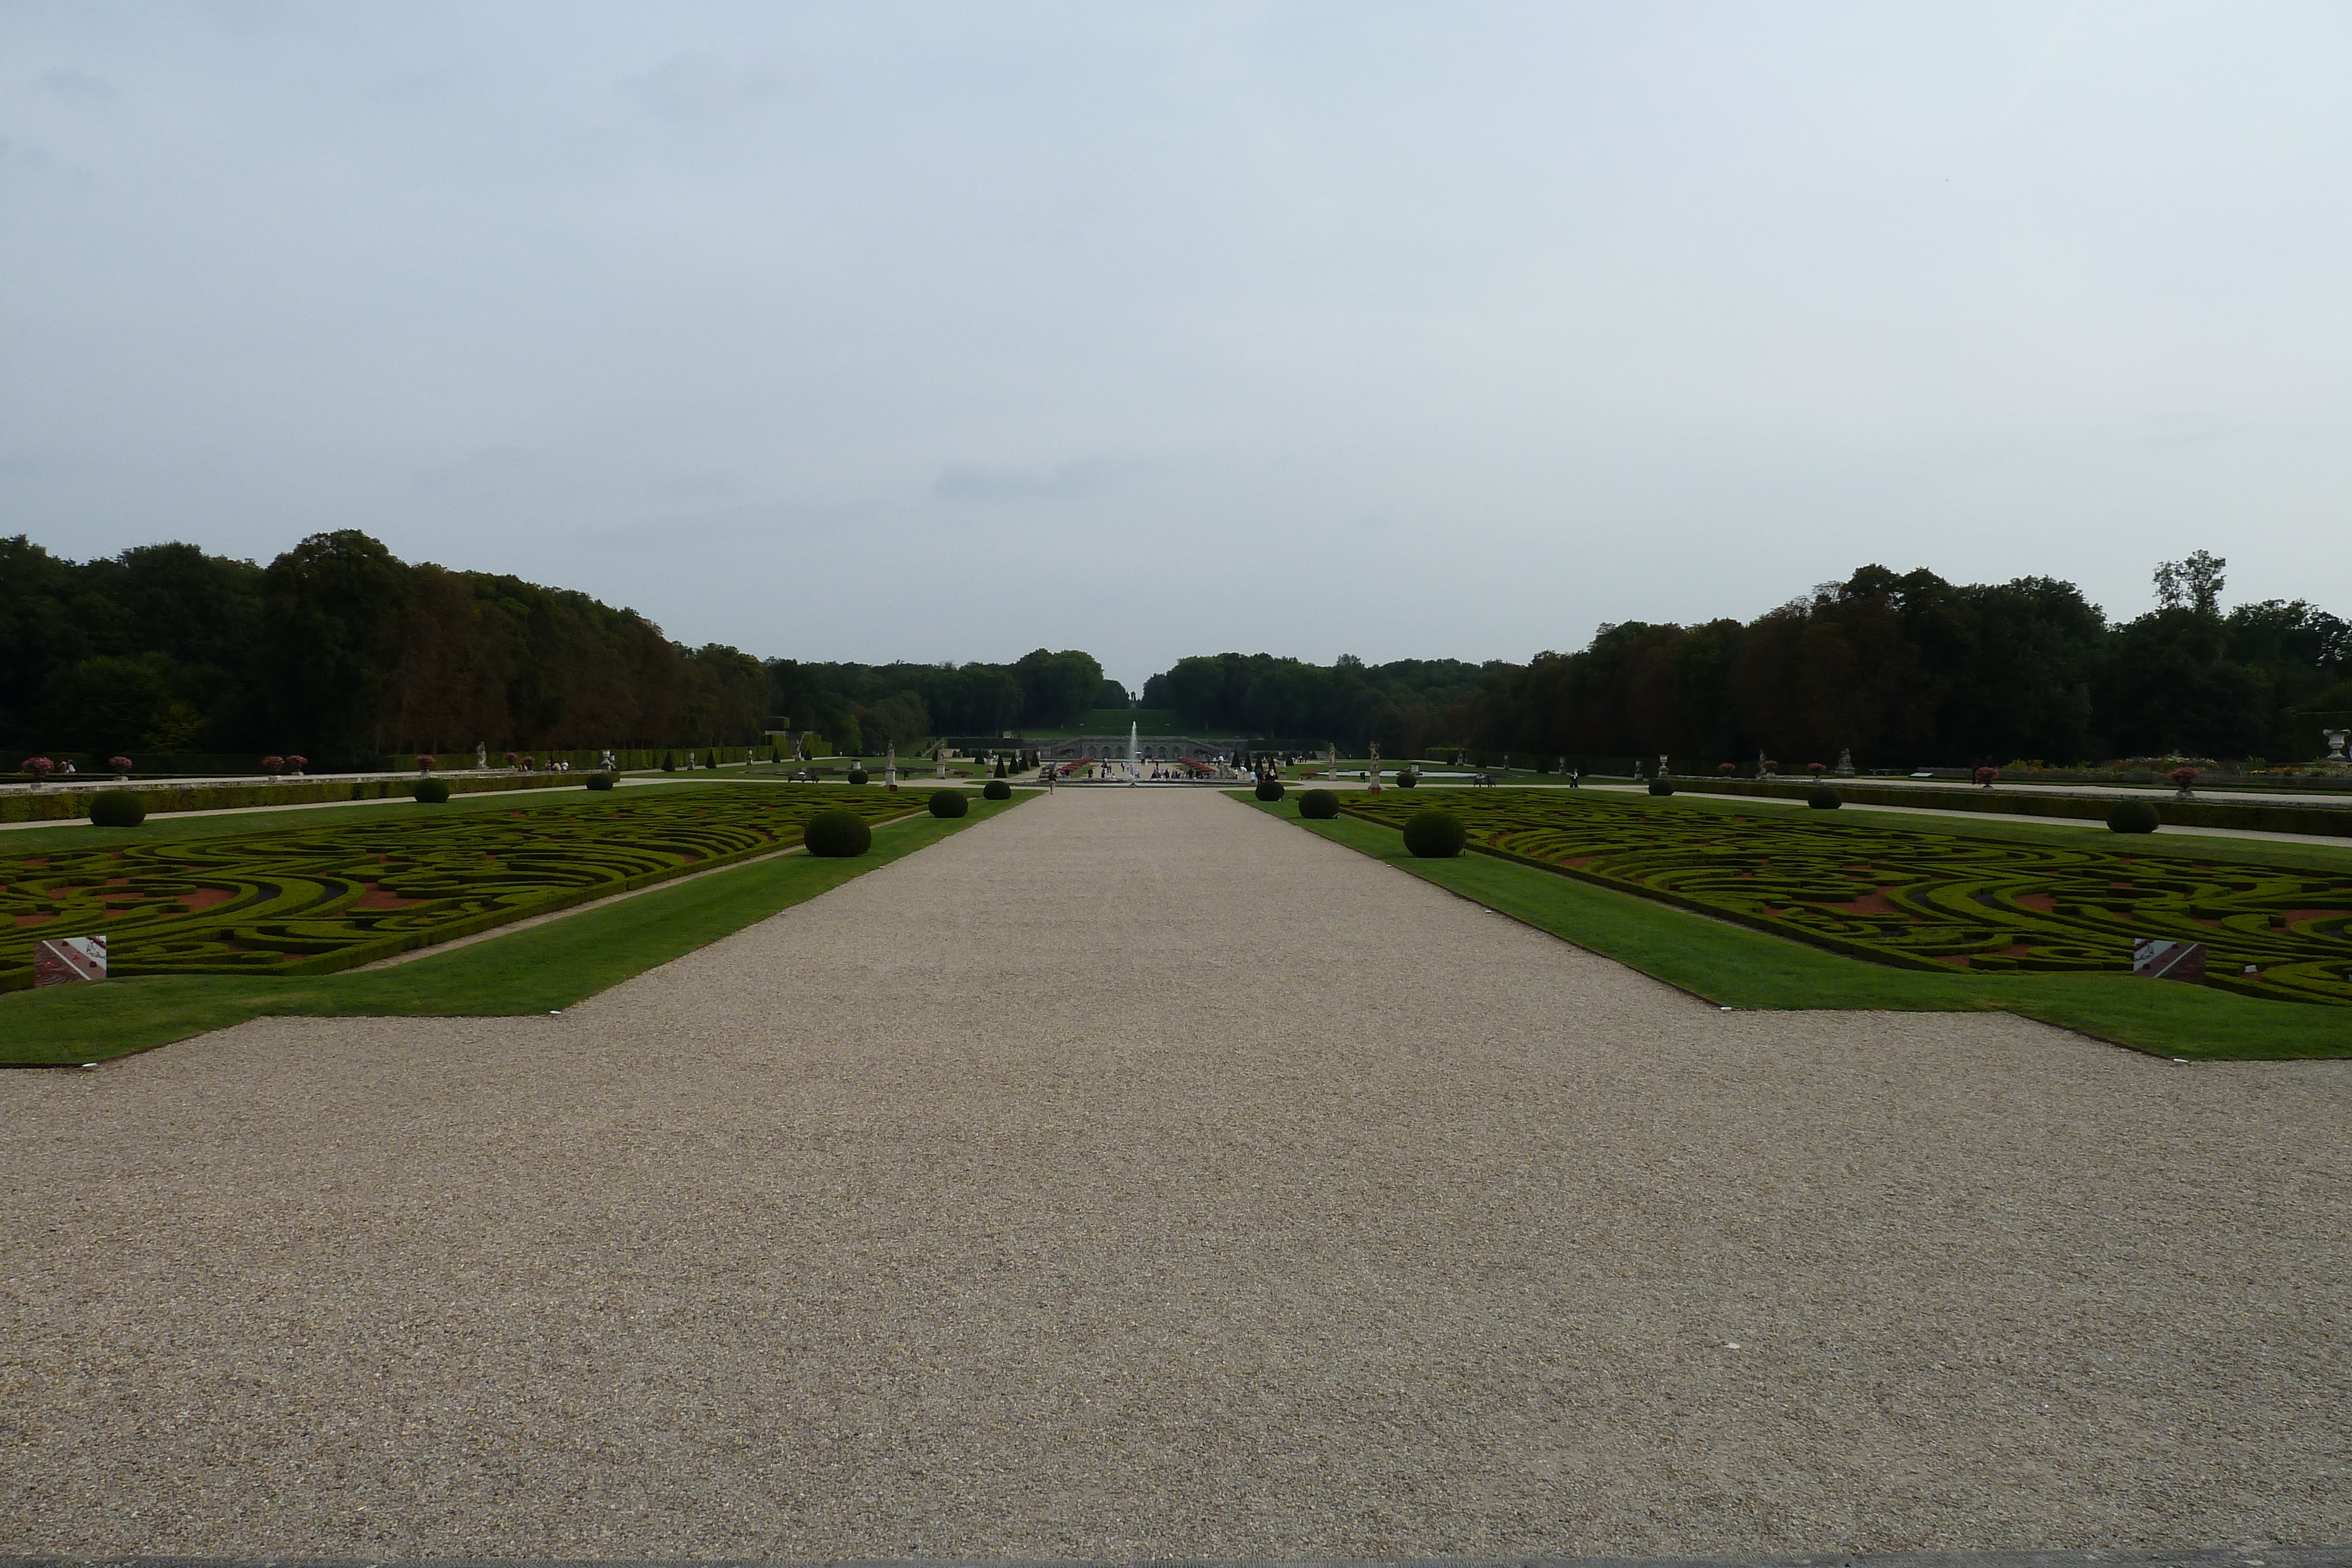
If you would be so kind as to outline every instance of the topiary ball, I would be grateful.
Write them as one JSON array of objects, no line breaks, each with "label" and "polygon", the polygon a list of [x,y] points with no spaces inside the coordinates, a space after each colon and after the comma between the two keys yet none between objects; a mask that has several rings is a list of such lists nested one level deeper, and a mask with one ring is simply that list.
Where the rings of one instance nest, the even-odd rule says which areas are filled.
[{"label": "topiary ball", "polygon": [[1654,796],[1672,796],[1675,792],[1675,785],[1671,779],[1664,778],[1651,779],[1647,791]]},{"label": "topiary ball", "polygon": [[437,804],[445,803],[449,800],[451,791],[447,782],[429,778],[419,779],[414,787],[413,793],[415,800],[420,803]]},{"label": "topiary ball", "polygon": [[1808,805],[1813,810],[1836,810],[1843,806],[1842,797],[1836,788],[1824,784],[1817,784],[1809,790],[1807,798]]},{"label": "topiary ball", "polygon": [[126,790],[104,790],[93,795],[89,808],[89,821],[96,826],[110,828],[134,828],[142,824],[146,810],[138,794]]},{"label": "topiary ball", "polygon": [[1284,798],[1285,788],[1280,781],[1270,779],[1259,781],[1255,790],[1255,798],[1263,801],[1277,801]]},{"label": "topiary ball", "polygon": [[1336,792],[1328,789],[1317,789],[1303,792],[1299,799],[1298,810],[1302,818],[1319,820],[1336,819],[1339,810],[1339,802]]},{"label": "topiary ball", "polygon": [[933,791],[928,803],[929,813],[936,818],[955,819],[964,817],[969,812],[969,801],[966,793],[959,789],[940,789]]},{"label": "topiary ball", "polygon": [[809,853],[815,856],[836,858],[851,858],[864,854],[871,845],[871,827],[863,818],[846,811],[833,810],[819,813],[811,819],[803,827],[803,842]]},{"label": "topiary ball", "polygon": [[859,768],[852,768],[845,776],[847,782],[853,785],[863,785],[868,782],[869,776],[866,769]]},{"label": "topiary ball", "polygon": [[599,771],[589,775],[585,780],[584,786],[588,790],[604,791],[614,789],[616,780],[612,774]]},{"label": "topiary ball", "polygon": [[1406,848],[1415,858],[1454,858],[1461,853],[1466,841],[1466,831],[1460,819],[1447,810],[1430,810],[1418,813],[1407,821],[1402,831]]},{"label": "topiary ball", "polygon": [[1396,779],[1396,786],[1401,789],[1412,789],[1417,787],[1420,780],[1417,773],[1408,770],[1400,773]]},{"label": "topiary ball", "polygon": [[2124,800],[2116,803],[2107,814],[2106,824],[2112,831],[2119,833],[2140,834],[2155,832],[2158,825],[2158,816],[2155,804],[2146,800]]},{"label": "topiary ball", "polygon": [[985,799],[995,800],[1010,800],[1012,793],[1010,783],[1003,779],[992,779],[984,785],[982,793]]}]

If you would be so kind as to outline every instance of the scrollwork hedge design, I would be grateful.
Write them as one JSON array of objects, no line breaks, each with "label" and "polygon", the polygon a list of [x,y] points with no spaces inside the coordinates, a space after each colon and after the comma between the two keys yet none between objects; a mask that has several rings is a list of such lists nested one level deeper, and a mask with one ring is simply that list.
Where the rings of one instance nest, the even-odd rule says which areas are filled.
[{"label": "scrollwork hedge design", "polygon": [[921,809],[902,796],[782,786],[772,788],[614,793],[558,804],[520,803],[506,810],[388,812],[365,822],[299,830],[0,857],[0,916],[16,938],[0,948],[0,991],[30,985],[35,938],[106,934],[112,974],[321,974],[645,884],[797,845],[803,822],[822,810],[847,810],[876,822]]},{"label": "scrollwork hedge design", "polygon": [[[2126,972],[2135,940],[2158,936],[2207,944],[2209,984],[2252,996],[2352,1005],[2352,875],[2137,852],[2120,848],[2042,846],[1864,822],[1744,815],[1539,790],[1446,791],[1444,806],[1461,816],[1472,847],[1883,963],[1930,971]],[[1409,802],[1366,794],[1347,797],[1349,813],[1393,827],[1435,803],[1425,793]]]}]

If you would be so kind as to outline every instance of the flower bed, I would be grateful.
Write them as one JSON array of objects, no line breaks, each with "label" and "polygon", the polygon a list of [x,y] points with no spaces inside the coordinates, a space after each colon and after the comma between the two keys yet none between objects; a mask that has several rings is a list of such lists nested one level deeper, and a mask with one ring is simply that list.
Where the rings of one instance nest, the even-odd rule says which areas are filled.
[{"label": "flower bed", "polygon": [[30,986],[34,939],[103,934],[110,937],[110,972],[119,976],[199,973],[306,975],[332,971],[637,886],[798,844],[803,822],[821,810],[848,810],[875,821],[908,814],[904,800],[782,786],[757,790],[625,793],[456,814],[429,807],[370,821],[273,832],[0,857],[0,914],[18,940],[0,946],[0,991]]},{"label": "flower bed", "polygon": [[[1875,961],[1932,971],[2127,971],[2134,941],[2156,936],[2205,943],[2209,950],[2208,983],[2248,995],[2352,1006],[2352,878],[2343,873],[2199,862],[2101,848],[2042,847],[1863,823],[1729,815],[1541,791],[1505,790],[1439,797],[1466,825],[1470,848],[1694,909]],[[1358,795],[1344,799],[1347,813],[1396,828],[1432,800]]]}]

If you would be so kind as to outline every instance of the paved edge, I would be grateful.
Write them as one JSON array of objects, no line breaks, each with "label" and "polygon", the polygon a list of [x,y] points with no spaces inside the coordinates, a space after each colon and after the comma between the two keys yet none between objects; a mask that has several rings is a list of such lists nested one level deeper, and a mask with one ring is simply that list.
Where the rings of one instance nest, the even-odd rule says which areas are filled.
[{"label": "paved edge", "polygon": [[1915,1552],[1768,1556],[1597,1558],[1494,1557],[1334,1559],[1212,1559],[1181,1558],[1122,1560],[981,1558],[877,1559],[465,1559],[131,1556],[99,1557],[0,1555],[0,1568],[389,1568],[404,1563],[429,1562],[449,1568],[926,1568],[943,1563],[989,1564],[989,1568],[2352,1568],[2352,1546],[2282,1548],[2127,1548],[2097,1550]]}]

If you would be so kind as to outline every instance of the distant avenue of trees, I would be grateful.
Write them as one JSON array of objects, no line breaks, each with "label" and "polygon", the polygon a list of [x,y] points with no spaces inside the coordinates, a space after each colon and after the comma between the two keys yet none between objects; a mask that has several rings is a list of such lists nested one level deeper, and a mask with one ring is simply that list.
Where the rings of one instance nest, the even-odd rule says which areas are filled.
[{"label": "distant avenue of trees", "polygon": [[1359,742],[1377,737],[1388,755],[1420,755],[1433,740],[1535,755],[1749,760],[1760,750],[1792,766],[1833,761],[1848,747],[1858,767],[2043,760],[2056,767],[2139,755],[2307,760],[2321,753],[2324,715],[2352,716],[2352,628],[2303,600],[2221,606],[2225,561],[2200,552],[2157,569],[2158,609],[2126,622],[2111,622],[2070,583],[2037,577],[1995,585],[1955,585],[1925,570],[1901,574],[1874,565],[1749,622],[1605,625],[1583,651],[1477,668],[1446,662],[1314,666],[1257,654],[1186,658],[1146,686],[1145,706],[1160,697],[1196,726]]},{"label": "distant avenue of trees", "polygon": [[[299,751],[322,767],[404,752],[755,743],[772,725],[818,731],[842,750],[870,755],[930,738],[1070,727],[1086,710],[1128,701],[1088,653],[1039,649],[1009,664],[869,664],[760,660],[728,645],[685,648],[634,612],[519,579],[402,562],[365,533],[314,535],[264,567],[174,542],[76,564],[19,537],[0,539],[0,746],[30,751],[247,754]],[[2113,623],[2071,584],[2041,577],[1976,586],[1871,565],[1750,622],[1607,625],[1580,653],[1542,653],[1525,664],[1440,660],[1318,665],[1261,653],[1188,656],[1144,685],[1141,706],[1173,709],[1195,734],[1380,743],[1392,758],[1454,742],[1531,755],[1750,760],[1759,749],[1796,768],[1851,749],[1859,767],[2041,759],[2058,764],[2162,754],[2301,761],[2318,754],[2322,725],[2352,715],[2352,628],[2303,600],[2221,606],[2224,562],[2201,552],[2157,570],[2158,609]]]}]

